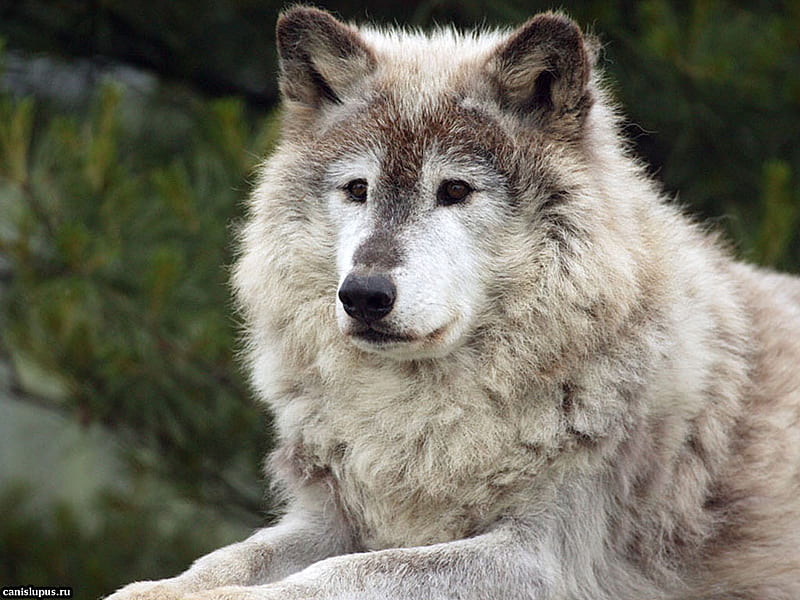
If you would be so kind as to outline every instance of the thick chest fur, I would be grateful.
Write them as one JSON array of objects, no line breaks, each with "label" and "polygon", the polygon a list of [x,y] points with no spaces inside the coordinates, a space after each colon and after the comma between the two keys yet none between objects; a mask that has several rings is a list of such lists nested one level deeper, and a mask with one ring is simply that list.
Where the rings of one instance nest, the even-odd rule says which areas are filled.
[{"label": "thick chest fur", "polygon": [[366,549],[429,544],[462,538],[488,527],[511,506],[520,504],[522,491],[529,499],[531,486],[547,461],[543,429],[529,426],[533,422],[552,422],[551,432],[558,427],[559,414],[548,397],[525,408],[493,404],[486,394],[463,382],[457,393],[446,385],[422,394],[418,388],[399,385],[390,394],[385,380],[334,404],[323,401],[296,401],[292,408],[296,420],[291,426],[284,420],[286,442],[277,454],[279,470],[298,484],[309,483],[333,497]]}]

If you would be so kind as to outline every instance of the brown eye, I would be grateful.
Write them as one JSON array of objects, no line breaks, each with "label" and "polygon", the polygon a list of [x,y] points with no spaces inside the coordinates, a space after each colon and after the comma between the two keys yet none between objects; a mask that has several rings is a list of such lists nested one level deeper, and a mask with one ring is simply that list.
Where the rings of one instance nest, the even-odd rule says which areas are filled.
[{"label": "brown eye", "polygon": [[437,193],[437,204],[445,206],[463,202],[473,190],[466,182],[458,180],[448,180],[441,184]]},{"label": "brown eye", "polygon": [[362,179],[358,179],[350,182],[344,187],[348,194],[349,199],[355,202],[361,203],[365,202],[367,198],[368,186],[366,181]]}]

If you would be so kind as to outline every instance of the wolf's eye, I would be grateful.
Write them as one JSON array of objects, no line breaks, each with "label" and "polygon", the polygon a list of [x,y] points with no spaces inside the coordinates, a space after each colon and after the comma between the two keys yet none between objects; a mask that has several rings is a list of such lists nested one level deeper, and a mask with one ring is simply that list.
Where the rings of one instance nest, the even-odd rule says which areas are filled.
[{"label": "wolf's eye", "polygon": [[466,182],[458,180],[448,180],[441,183],[437,193],[437,204],[446,206],[462,202],[466,199],[473,190]]},{"label": "wolf's eye", "polygon": [[344,188],[348,194],[350,200],[354,202],[362,203],[367,200],[368,185],[366,181],[362,179],[357,179],[348,183]]}]

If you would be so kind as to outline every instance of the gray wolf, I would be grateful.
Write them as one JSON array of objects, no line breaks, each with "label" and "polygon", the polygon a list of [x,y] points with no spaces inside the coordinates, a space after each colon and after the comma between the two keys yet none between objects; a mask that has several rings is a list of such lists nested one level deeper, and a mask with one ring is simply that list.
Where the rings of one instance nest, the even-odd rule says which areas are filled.
[{"label": "gray wolf", "polygon": [[278,524],[204,557],[172,580],[134,583],[110,597],[114,600],[467,599],[800,599],[800,280],[736,263],[718,240],[670,203],[626,148],[596,65],[599,45],[562,14],[537,15],[516,30],[460,34],[445,28],[431,34],[346,25],[321,10],[295,6],[280,17],[277,27],[284,109],[282,141],[264,165],[250,203],[233,282],[246,325],[247,357],[254,387],[274,413],[279,442],[269,467],[287,496],[287,512]]}]

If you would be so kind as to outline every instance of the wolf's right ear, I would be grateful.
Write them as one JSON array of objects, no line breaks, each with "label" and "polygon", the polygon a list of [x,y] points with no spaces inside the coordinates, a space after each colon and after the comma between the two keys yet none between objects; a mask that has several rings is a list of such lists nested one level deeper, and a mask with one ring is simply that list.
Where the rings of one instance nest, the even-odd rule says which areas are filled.
[{"label": "wolf's right ear", "polygon": [[573,133],[575,126],[579,128],[591,103],[591,95],[588,86],[597,50],[594,40],[584,37],[577,25],[563,14],[546,13],[535,16],[512,33],[489,57],[486,68],[501,106],[524,117],[531,117],[543,127],[556,127],[566,135]]},{"label": "wolf's right ear", "polygon": [[371,73],[376,65],[375,57],[354,28],[342,23],[325,11],[305,6],[297,6],[282,14],[278,19],[276,33],[281,72],[280,85],[285,98],[313,107],[318,107],[327,102],[339,103],[347,90]]}]

